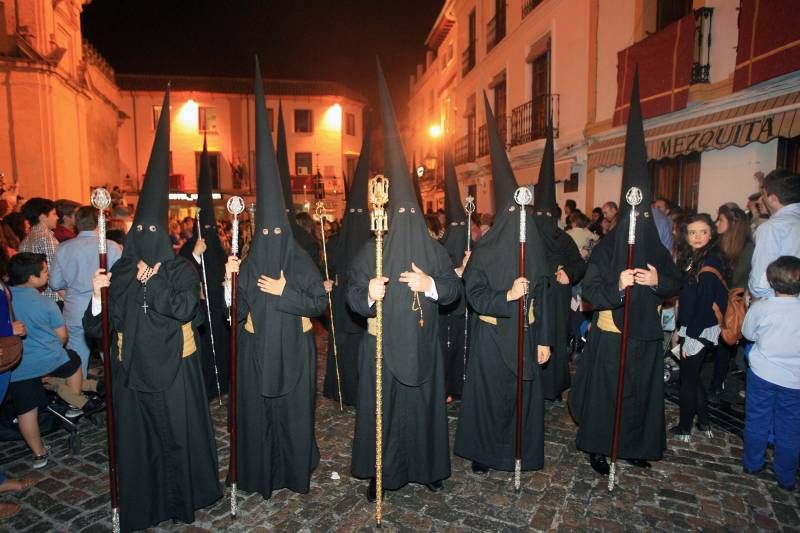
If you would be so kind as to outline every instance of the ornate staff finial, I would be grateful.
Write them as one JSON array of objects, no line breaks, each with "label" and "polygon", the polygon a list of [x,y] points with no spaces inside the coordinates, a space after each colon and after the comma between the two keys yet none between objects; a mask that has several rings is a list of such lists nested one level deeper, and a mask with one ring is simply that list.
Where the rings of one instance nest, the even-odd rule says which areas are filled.
[{"label": "ornate staff finial", "polygon": [[626,193],[626,202],[631,206],[628,239],[628,244],[635,244],[635,233],[637,212],[636,207],[641,204],[643,198],[641,190],[637,187],[630,187]]},{"label": "ornate staff finial", "polygon": [[106,225],[105,210],[109,208],[111,204],[111,197],[109,193],[105,188],[100,187],[93,190],[91,196],[91,203],[98,211],[98,223],[97,227],[98,231],[99,247],[99,253],[103,254],[107,253],[106,231]]},{"label": "ornate staff finial", "polygon": [[389,179],[382,175],[377,175],[369,181],[369,198],[373,208],[371,212],[371,230],[374,232],[384,232],[388,231],[388,220],[383,206],[388,202]]},{"label": "ornate staff finial", "polygon": [[231,196],[226,203],[226,208],[229,213],[233,215],[232,227],[231,250],[232,255],[238,255],[238,243],[239,231],[238,224],[239,226],[238,215],[244,211],[245,207],[245,201],[239,196]]}]

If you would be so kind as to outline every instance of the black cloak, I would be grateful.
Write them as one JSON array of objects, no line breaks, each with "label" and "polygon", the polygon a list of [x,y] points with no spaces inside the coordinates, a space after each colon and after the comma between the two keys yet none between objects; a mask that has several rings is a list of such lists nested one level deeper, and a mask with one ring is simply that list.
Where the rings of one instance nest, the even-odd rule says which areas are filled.
[{"label": "black cloak", "polygon": [[[203,266],[206,272],[206,285],[202,286],[200,309],[206,319],[198,328],[200,336],[200,352],[207,396],[215,399],[218,395],[217,383],[222,394],[227,393],[229,382],[229,329],[223,285],[225,273],[226,252],[219,238],[216,225],[206,139],[201,156],[197,188],[198,192],[197,203],[199,211],[192,236],[181,248],[180,255],[188,260],[196,268],[202,284],[203,280]],[[202,257],[202,264],[194,260],[193,251],[199,235],[206,242],[206,250]],[[211,329],[209,328],[207,302],[210,308],[211,322]],[[213,331],[213,349],[211,336]]]},{"label": "black cloak", "polygon": [[[626,268],[627,246],[631,208],[625,199],[627,191],[634,186],[642,191],[642,202],[637,208],[633,268],[647,268],[648,263],[657,269],[659,281],[656,287],[634,285],[631,290],[629,334],[618,456],[629,459],[657,460],[661,458],[666,445],[663,380],[663,332],[658,309],[663,300],[680,292],[681,278],[668,250],[661,244],[649,207],[652,197],[652,185],[647,173],[647,159],[639,97],[638,72],[634,79],[626,138],[622,186],[618,223],[593,250],[583,285],[582,297],[594,306],[594,316],[583,354],[578,364],[569,400],[572,414],[578,424],[577,447],[586,452],[609,455],[611,450],[621,335],[624,308],[623,293],[618,288],[619,273]],[[609,310],[613,319],[613,328],[605,319]]]},{"label": "black cloak", "polygon": [[[587,266],[574,241],[568,234],[558,227],[558,214],[555,185],[554,148],[552,124],[548,124],[544,153],[534,197],[534,220],[541,236],[550,280],[551,296],[554,306],[554,320],[556,336],[550,359],[542,368],[542,374],[544,397],[549,400],[560,399],[563,392],[569,388],[570,382],[568,343],[571,308],[572,286],[580,282],[586,271]],[[561,284],[556,279],[555,273],[560,268],[566,273],[570,280],[568,284]]]},{"label": "black cloak", "polygon": [[[319,453],[314,436],[314,409],[316,353],[314,335],[309,317],[318,316],[324,311],[327,301],[319,270],[308,255],[295,241],[285,206],[278,167],[269,132],[260,67],[256,59],[255,90],[256,161],[257,206],[256,227],[249,253],[240,267],[237,317],[239,338],[238,363],[238,485],[245,492],[257,491],[268,499],[273,490],[284,488],[303,493],[309,490],[310,475],[319,462]],[[260,275],[278,279],[282,273],[287,280],[280,297],[263,292],[256,286]]]},{"label": "black cloak", "polygon": [[[378,71],[384,138],[385,175],[389,178],[389,229],[383,244],[383,273],[389,280],[383,305],[383,390],[384,438],[383,481],[385,489],[397,489],[409,482],[429,483],[448,477],[450,473],[447,421],[442,360],[438,338],[438,305],[452,302],[458,296],[459,282],[445,249],[430,237],[407,168],[387,87],[379,63]],[[353,447],[352,472],[355,477],[367,478],[375,476],[375,335],[368,333],[363,339],[360,356],[358,405]],[[348,280],[347,301],[352,310],[366,317],[374,316],[376,307],[368,303],[368,283],[375,275],[375,241],[364,245],[352,264]],[[433,279],[438,296],[436,300],[418,293],[420,311],[414,308],[414,294],[399,278],[402,272],[411,270],[413,263]]]},{"label": "black cloak", "polygon": [[[496,123],[487,99],[484,94],[492,167],[496,214],[494,226],[476,243],[464,274],[468,304],[478,315],[470,343],[470,362],[468,367],[454,453],[498,470],[513,470],[514,464],[518,321],[519,311],[518,301],[506,302],[506,294],[519,274],[517,266],[519,250],[519,206],[513,201],[517,183],[498,133]],[[529,280],[531,289],[528,312],[529,327],[523,331],[525,338],[523,363],[523,408],[522,469],[529,470],[543,468],[543,445],[544,434],[541,370],[536,358],[538,345],[552,346],[554,342],[553,306],[550,300],[550,273],[545,261],[542,239],[532,217],[526,210],[525,277]]]},{"label": "black cloak", "polygon": [[[121,258],[113,267],[108,299],[112,340],[111,361],[118,469],[118,480],[121,530],[143,529],[169,519],[192,523],[195,510],[212,504],[220,497],[216,445],[195,340],[198,336],[197,327],[204,319],[199,300],[199,279],[195,270],[183,257],[175,257],[167,231],[169,148],[169,88],[165,96],[153,146],[133,223]],[[91,305],[84,316],[84,327],[89,336],[102,337],[101,315],[92,316]],[[159,269],[144,285],[137,280],[137,264],[140,260],[151,266],[161,263]]]}]

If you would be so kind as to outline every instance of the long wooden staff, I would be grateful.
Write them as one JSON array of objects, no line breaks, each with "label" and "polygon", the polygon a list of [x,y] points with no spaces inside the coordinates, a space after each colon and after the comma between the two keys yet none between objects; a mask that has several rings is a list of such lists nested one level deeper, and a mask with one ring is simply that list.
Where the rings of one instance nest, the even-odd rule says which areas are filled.
[{"label": "long wooden staff", "polygon": [[[627,352],[631,293],[632,286],[625,287],[624,299],[623,322],[620,347],[617,392],[616,396],[611,455],[611,460],[608,483],[608,490],[613,491],[615,484],[615,470],[618,451],[625,372]],[[642,191],[636,187],[631,187],[626,194],[626,201],[631,206],[629,224],[627,249],[626,270],[633,268],[633,264],[635,241],[635,232],[637,211],[635,207],[642,202]]]},{"label": "long wooden staff", "polygon": [[[522,436],[523,406],[523,383],[524,361],[524,340],[526,325],[526,310],[527,296],[525,295],[518,300],[518,328],[517,351],[517,384],[515,455],[514,488],[519,492],[521,485]],[[532,193],[528,187],[520,187],[515,191],[514,199],[518,206],[520,215],[519,228],[519,277],[524,277],[525,273],[526,213],[526,206],[532,203]]]},{"label": "long wooden staff", "polygon": [[[218,391],[218,397],[219,405],[222,406],[222,399],[217,362],[214,332],[210,300],[210,292],[208,286],[206,268],[204,258],[205,252],[200,256],[201,262],[201,268],[203,280],[203,286],[205,293],[205,299],[209,332],[211,344],[212,359],[215,375],[216,386]],[[202,239],[200,215],[201,209],[198,207],[196,215],[197,238]]]},{"label": "long wooden staff", "polygon": [[[376,425],[376,441],[375,470],[376,490],[375,513],[377,527],[381,527],[382,513],[382,432],[382,367],[383,359],[382,316],[383,312],[382,301],[378,300],[376,304],[376,351],[375,356],[376,378],[376,399],[375,403]],[[388,201],[389,179],[380,174],[370,180],[369,185],[370,202],[373,207],[371,214],[371,230],[376,234],[376,277],[380,279],[383,275],[383,234],[388,231],[388,219],[383,207]]]},{"label": "long wooden staff", "polygon": [[[101,290],[101,307],[103,361],[106,402],[107,432],[107,440],[109,471],[109,483],[112,512],[112,529],[113,533],[119,533],[120,529],[118,497],[117,468],[113,403],[113,395],[110,342],[110,328],[108,304],[108,288],[104,286]],[[91,199],[92,205],[98,209],[98,239],[99,267],[107,272],[107,251],[105,211],[111,204],[111,196],[105,188],[97,188],[92,192]]]},{"label": "long wooden staff", "polygon": [[[230,347],[230,379],[229,402],[230,408],[229,417],[229,478],[231,486],[230,501],[230,514],[235,519],[238,513],[237,490],[237,480],[238,476],[237,453],[237,363],[238,311],[237,307],[238,279],[238,273],[234,271],[231,275],[231,324]],[[227,211],[233,215],[232,228],[231,253],[234,257],[238,254],[239,226],[238,215],[244,211],[245,205],[243,199],[238,196],[232,196],[227,203]]]},{"label": "long wooden staff", "polygon": [[[343,404],[341,383],[338,356],[338,351],[336,343],[335,327],[333,313],[333,308],[331,294],[327,293],[331,331],[336,376],[339,404],[340,412],[343,412]],[[319,219],[320,223],[321,237],[323,253],[323,258],[326,280],[330,279],[329,273],[325,234],[324,227],[324,216],[325,212],[324,201],[317,202],[315,212]]]},{"label": "long wooden staff", "polygon": [[[474,196],[468,195],[465,200],[464,208],[467,215],[467,226],[466,249],[467,253],[471,251],[471,217],[475,210]],[[462,381],[466,382],[466,375],[468,344],[469,311],[469,306],[465,302],[465,314],[464,337],[463,362],[463,370]]]}]

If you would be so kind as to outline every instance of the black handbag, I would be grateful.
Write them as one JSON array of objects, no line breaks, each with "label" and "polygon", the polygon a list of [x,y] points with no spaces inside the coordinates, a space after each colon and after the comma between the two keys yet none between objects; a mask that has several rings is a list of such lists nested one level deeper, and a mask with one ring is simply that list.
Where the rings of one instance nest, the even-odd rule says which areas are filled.
[{"label": "black handbag", "polygon": [[[22,339],[18,336],[13,334],[10,336],[4,336],[0,337],[0,373],[4,373],[18,365],[21,359],[22,351]],[[3,285],[6,296],[9,312],[12,322],[16,320],[13,308],[11,304],[11,294],[7,287]]]}]

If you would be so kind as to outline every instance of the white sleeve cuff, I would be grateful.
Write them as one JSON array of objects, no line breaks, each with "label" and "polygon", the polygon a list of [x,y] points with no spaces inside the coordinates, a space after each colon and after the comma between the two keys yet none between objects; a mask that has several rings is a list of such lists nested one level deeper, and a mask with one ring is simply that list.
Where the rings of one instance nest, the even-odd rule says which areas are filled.
[{"label": "white sleeve cuff", "polygon": [[198,264],[200,264],[202,263],[201,256],[193,252],[192,251],[192,255],[195,260]]},{"label": "white sleeve cuff", "polygon": [[432,277],[431,280],[431,288],[423,294],[427,297],[432,300],[437,301],[438,299],[438,292],[435,283],[435,282]]},{"label": "white sleeve cuff", "polygon": [[102,310],[102,304],[101,300],[93,295],[91,302],[91,312],[92,316],[97,316],[101,314]]}]

